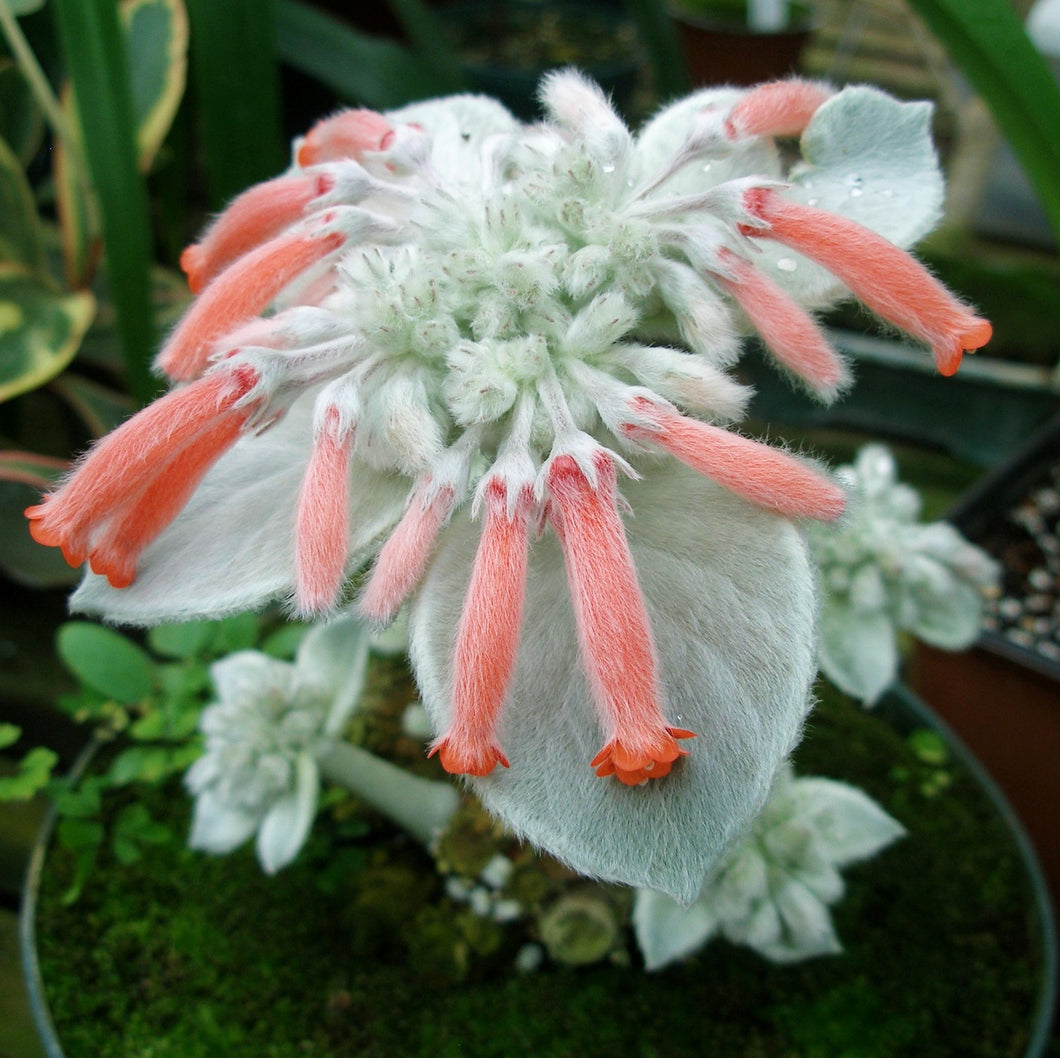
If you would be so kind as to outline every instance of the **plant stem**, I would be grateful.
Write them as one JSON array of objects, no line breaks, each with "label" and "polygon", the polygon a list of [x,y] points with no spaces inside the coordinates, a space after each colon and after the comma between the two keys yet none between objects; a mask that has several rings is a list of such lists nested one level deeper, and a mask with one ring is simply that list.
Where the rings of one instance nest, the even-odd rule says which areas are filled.
[{"label": "plant stem", "polygon": [[56,136],[61,140],[75,162],[81,175],[85,173],[85,165],[79,141],[67,122],[60,103],[19,26],[7,0],[0,0],[0,27],[19,68],[26,80],[38,105]]},{"label": "plant stem", "polygon": [[318,761],[323,778],[342,786],[402,828],[423,845],[429,846],[436,834],[447,826],[459,803],[460,796],[456,788],[448,783],[435,781],[416,776],[360,747],[340,741]]}]

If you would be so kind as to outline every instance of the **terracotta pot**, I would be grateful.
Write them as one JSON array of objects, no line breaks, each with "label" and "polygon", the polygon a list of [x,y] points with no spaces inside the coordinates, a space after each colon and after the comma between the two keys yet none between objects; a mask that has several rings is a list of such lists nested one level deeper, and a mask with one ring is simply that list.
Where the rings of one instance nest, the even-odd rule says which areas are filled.
[{"label": "terracotta pot", "polygon": [[[912,678],[919,693],[951,724],[996,779],[1024,821],[1035,842],[1056,903],[1060,904],[1060,833],[1056,813],[1060,793],[1060,647],[1056,615],[1060,605],[1060,559],[1050,553],[1056,548],[1057,510],[1048,506],[1060,479],[1060,416],[1056,417],[1017,455],[1001,464],[960,500],[948,517],[966,536],[1002,563],[1002,591],[995,628],[983,634],[973,651],[955,655],[925,648],[918,650]],[[1033,640],[1029,630],[1043,629]],[[1021,600],[1031,599],[1020,611]]]},{"label": "terracotta pot", "polygon": [[789,75],[797,71],[800,56],[813,31],[813,20],[808,12],[796,12],[789,27],[775,32],[764,32],[752,29],[745,24],[726,17],[692,14],[672,9],[671,14],[681,39],[691,80],[696,86],[725,85],[748,86]]}]

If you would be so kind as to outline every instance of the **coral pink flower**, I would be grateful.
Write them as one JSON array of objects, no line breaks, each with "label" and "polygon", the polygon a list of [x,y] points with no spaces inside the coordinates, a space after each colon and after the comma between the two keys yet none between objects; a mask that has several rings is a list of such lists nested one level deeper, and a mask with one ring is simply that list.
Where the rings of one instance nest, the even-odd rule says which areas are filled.
[{"label": "coral pink flower", "polygon": [[[491,100],[461,95],[382,115],[356,110],[324,120],[301,143],[293,170],[240,196],[182,259],[197,297],[157,358],[177,388],[98,444],[61,488],[28,512],[37,539],[92,567],[73,605],[128,623],[223,614],[284,599],[301,615],[331,614],[352,603],[382,623],[409,604],[412,660],[438,736],[431,750],[514,828],[586,872],[694,898],[707,871],[762,803],[807,711],[815,658],[813,581],[794,519],[836,519],[845,496],[811,461],[730,432],[749,394],[728,372],[749,322],[784,369],[827,401],[848,384],[847,370],[810,313],[852,289],[873,307],[933,346],[945,372],[990,332],[900,249],[928,231],[937,216],[942,190],[923,106],[901,104],[874,90],[785,81],[751,90],[703,91],[664,110],[634,138],[593,83],[566,72],[547,78],[541,91],[548,121],[524,127]],[[799,136],[803,157],[790,168],[776,140]],[[351,575],[375,560],[358,599],[350,597]]]}]

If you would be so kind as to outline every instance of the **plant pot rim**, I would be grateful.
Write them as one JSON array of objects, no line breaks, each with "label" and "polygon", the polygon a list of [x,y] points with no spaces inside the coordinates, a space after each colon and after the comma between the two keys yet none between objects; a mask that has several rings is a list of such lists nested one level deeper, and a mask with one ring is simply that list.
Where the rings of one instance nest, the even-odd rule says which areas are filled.
[{"label": "plant pot rim", "polygon": [[[1058,985],[1058,955],[1054,916],[1044,876],[1032,844],[1015,812],[983,766],[947,724],[907,686],[897,682],[881,700],[877,710],[900,730],[928,727],[944,738],[955,759],[965,767],[985,794],[1009,832],[1031,887],[1041,952],[1041,978],[1038,999],[1023,1058],[1043,1058],[1051,1041],[1051,1026]],[[56,814],[52,809],[43,823],[33,847],[24,883],[19,925],[21,955],[31,1011],[46,1058],[67,1058],[50,1014],[36,949],[35,925],[38,897],[46,856],[56,822]],[[75,778],[84,772],[102,743],[95,740],[87,745],[71,769],[70,776]]]},{"label": "plant pot rim", "polygon": [[671,19],[688,26],[709,32],[741,37],[781,37],[810,35],[820,24],[821,20],[816,10],[802,4],[795,4],[791,12],[791,19],[788,25],[776,30],[763,30],[753,29],[740,19],[728,17],[722,14],[687,10],[679,3],[672,3],[667,7]]}]

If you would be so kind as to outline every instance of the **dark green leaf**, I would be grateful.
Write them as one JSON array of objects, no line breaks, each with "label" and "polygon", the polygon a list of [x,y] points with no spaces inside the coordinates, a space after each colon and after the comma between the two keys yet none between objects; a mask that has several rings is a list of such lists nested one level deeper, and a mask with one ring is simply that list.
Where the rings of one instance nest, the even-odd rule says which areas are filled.
[{"label": "dark green leaf", "polygon": [[0,451],[0,481],[17,482],[25,484],[35,489],[42,490],[49,488],[70,466],[69,461],[18,451]]},{"label": "dark green leaf", "polygon": [[401,23],[415,53],[432,71],[437,80],[439,94],[464,91],[469,87],[460,65],[451,49],[443,23],[435,13],[420,0],[389,0],[389,4]]},{"label": "dark green leaf", "polygon": [[76,101],[84,152],[100,207],[113,296],[118,315],[130,390],[141,400],[149,399],[158,389],[148,367],[155,340],[150,298],[151,233],[147,194],[138,167],[136,133],[125,40],[114,0],[54,0],[52,7]]},{"label": "dark green leaf", "polygon": [[287,155],[281,132],[273,0],[188,0],[191,27],[191,71],[212,208],[219,208],[248,186],[277,173],[286,165]]},{"label": "dark green leaf", "polygon": [[14,775],[0,777],[0,801],[25,801],[30,799],[46,787],[51,778],[52,772],[58,761],[58,755],[53,751],[45,747],[35,747],[26,754],[20,762],[18,771]]},{"label": "dark green leaf", "polygon": [[42,232],[31,188],[24,174],[21,161],[5,141],[0,140],[0,260],[14,261],[43,276],[45,272],[45,256]]},{"label": "dark green leaf", "polygon": [[136,702],[149,695],[155,686],[154,663],[148,654],[136,644],[113,630],[90,622],[74,621],[62,625],[57,636],[57,650],[61,659],[70,671],[87,686],[110,698],[125,704]]},{"label": "dark green leaf", "polygon": [[95,847],[101,843],[104,835],[103,825],[97,820],[87,819],[76,817],[66,817],[60,821],[57,832],[58,839],[63,846],[72,850]]},{"label": "dark green leaf", "polygon": [[129,397],[123,393],[77,374],[68,372],[53,381],[51,388],[67,402],[95,437],[100,437],[114,429],[135,410]]},{"label": "dark green leaf", "polygon": [[0,570],[17,583],[34,588],[69,587],[79,579],[80,574],[66,563],[59,549],[42,546],[30,536],[24,512],[26,507],[39,501],[42,488],[19,481],[0,480],[0,539],[4,540],[0,553]]},{"label": "dark green leaf", "polygon": [[911,0],[910,6],[918,12],[989,107],[1035,189],[1056,233],[1060,234],[1060,89],[1048,64],[1030,40],[1010,0]]},{"label": "dark green leaf", "polygon": [[20,70],[14,62],[0,60],[0,136],[11,148],[23,167],[28,166],[33,159],[44,139],[45,123],[28,85]]},{"label": "dark green leaf", "polygon": [[319,10],[297,0],[276,0],[277,51],[280,57],[294,68],[318,80],[345,101],[382,109],[398,107],[412,100],[431,97],[445,92],[443,80],[409,49],[391,41],[382,40],[359,33]]},{"label": "dark green leaf", "polygon": [[101,791],[105,781],[99,776],[94,776],[75,787],[65,782],[59,784],[51,794],[57,811],[61,816],[71,819],[87,820],[94,819],[100,812],[102,802]]},{"label": "dark green leaf", "polygon": [[691,85],[686,63],[674,22],[670,15],[666,4],[653,0],[624,0],[627,11],[636,24],[639,36],[648,53],[655,72],[656,86],[662,98],[667,99],[677,97],[689,91]]},{"label": "dark green leaf", "polygon": [[59,293],[17,263],[0,263],[0,402],[38,387],[61,372],[75,355],[95,314],[95,300],[89,292]]},{"label": "dark green leaf", "polygon": [[186,85],[188,33],[187,15],[181,0],[126,0],[120,9],[125,29],[130,63],[130,78],[141,168],[146,171],[162,143],[178,109]]}]

